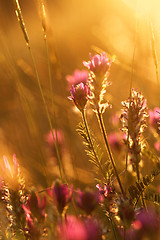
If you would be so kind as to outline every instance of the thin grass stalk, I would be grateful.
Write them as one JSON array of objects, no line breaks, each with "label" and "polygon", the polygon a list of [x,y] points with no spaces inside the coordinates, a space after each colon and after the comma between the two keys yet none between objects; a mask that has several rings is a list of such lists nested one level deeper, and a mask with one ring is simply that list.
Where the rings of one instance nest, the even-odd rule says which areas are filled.
[{"label": "thin grass stalk", "polygon": [[100,171],[101,171],[102,174],[106,182],[107,182],[107,179],[104,171],[103,170],[102,166],[98,159],[98,157],[94,148],[93,142],[91,136],[87,121],[85,114],[85,113],[84,109],[81,113],[82,113],[82,116],[85,127],[87,134],[90,144],[91,148],[93,152],[98,166]]},{"label": "thin grass stalk", "polygon": [[125,195],[120,179],[117,171],[116,166],[111,150],[108,142],[107,135],[105,127],[103,120],[102,114],[98,111],[100,110],[97,110],[97,116],[101,130],[105,143],[106,148],[109,158],[111,162],[116,176],[121,190],[121,192],[123,195],[124,197]]},{"label": "thin grass stalk", "polygon": [[51,120],[48,109],[45,98],[43,92],[39,76],[35,62],[30,45],[29,39],[25,25],[22,14],[20,6],[18,0],[15,0],[14,2],[16,5],[16,14],[22,31],[30,54],[34,69],[38,85],[42,99],[45,109],[47,117],[51,131],[53,137],[54,145],[55,143],[56,154],[57,154],[59,170],[61,179],[67,182],[65,174],[61,160],[57,144],[53,131],[52,123]]},{"label": "thin grass stalk", "polygon": [[55,126],[55,130],[56,140],[57,138],[57,132],[56,121],[56,117],[54,107],[54,101],[53,86],[52,79],[51,68],[49,54],[48,46],[47,35],[47,28],[48,30],[47,23],[47,18],[44,4],[43,0],[39,0],[40,8],[40,13],[42,21],[43,36],[44,40],[45,49],[46,53],[46,57],[48,70],[48,74],[50,90],[50,95],[51,103],[53,114],[53,121]]},{"label": "thin grass stalk", "polygon": [[53,113],[54,111],[54,100],[53,89],[52,78],[50,62],[48,46],[47,35],[47,28],[48,30],[47,23],[47,19],[46,12],[43,0],[39,0],[40,8],[40,12],[42,23],[43,35],[45,47],[47,63],[48,71],[49,82],[50,88],[50,96],[52,105]]}]

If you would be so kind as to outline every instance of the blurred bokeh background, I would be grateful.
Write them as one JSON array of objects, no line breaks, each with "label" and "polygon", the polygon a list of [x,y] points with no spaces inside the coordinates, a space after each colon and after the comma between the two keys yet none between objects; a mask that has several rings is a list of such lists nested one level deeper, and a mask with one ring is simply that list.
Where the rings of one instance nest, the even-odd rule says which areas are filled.
[{"label": "blurred bokeh background", "polygon": [[[85,69],[81,61],[89,59],[89,53],[95,54],[105,51],[109,57],[115,56],[115,60],[112,65],[109,78],[113,85],[107,89],[112,109],[107,110],[104,115],[107,131],[119,131],[120,123],[114,125],[111,119],[113,115],[121,112],[121,101],[127,99],[129,95],[130,80],[133,79],[133,87],[143,92],[148,101],[149,109],[160,105],[160,100],[159,75],[158,77],[160,54],[160,22],[159,18],[160,2],[156,0],[111,0],[75,0],[44,0],[47,19],[47,39],[53,86],[54,100],[54,106],[52,106],[45,45],[38,0],[21,0],[19,1],[29,37],[31,46],[47,103],[54,127],[60,135],[59,147],[68,178],[72,181],[91,184],[93,180],[92,168],[85,153],[81,138],[75,130],[81,117],[72,104],[67,98],[69,91],[65,77],[72,74],[75,69]],[[4,153],[11,161],[13,153],[16,153],[19,162],[26,171],[28,182],[43,186],[50,184],[55,178],[59,176],[54,147],[47,136],[50,130],[45,110],[40,94],[32,62],[23,35],[16,17],[14,3],[10,0],[0,0],[0,162]],[[88,120],[96,134],[97,140],[101,142],[100,133],[94,113],[88,110]],[[125,152],[120,156],[123,163]]]}]

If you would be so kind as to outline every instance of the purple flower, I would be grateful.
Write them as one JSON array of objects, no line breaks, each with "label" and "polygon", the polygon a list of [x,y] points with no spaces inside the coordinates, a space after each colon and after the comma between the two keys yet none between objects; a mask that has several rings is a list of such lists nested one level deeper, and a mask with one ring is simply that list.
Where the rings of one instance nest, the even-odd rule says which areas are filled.
[{"label": "purple flower", "polygon": [[58,181],[56,181],[54,185],[51,189],[49,188],[47,189],[48,193],[54,200],[57,206],[57,208],[60,214],[62,214],[64,209],[71,200],[73,191],[73,187],[71,184],[70,190],[67,184],[62,184]]},{"label": "purple flower", "polygon": [[77,108],[81,111],[83,111],[86,105],[88,98],[89,94],[90,96],[90,91],[88,86],[83,84],[82,81],[80,84],[76,85],[77,86],[72,85],[72,89],[70,89],[71,95],[69,98],[71,101],[72,99]]},{"label": "purple flower", "polygon": [[74,85],[75,86],[81,83],[81,82],[85,85],[87,84],[88,80],[89,73],[87,71],[83,70],[84,71],[76,70],[75,70],[73,74],[74,75],[68,75],[67,74],[66,79],[68,82],[70,87]]},{"label": "purple flower", "polygon": [[94,192],[90,190],[87,190],[83,192],[80,190],[78,190],[77,193],[76,198],[75,200],[77,205],[80,209],[84,210],[86,214],[91,214],[91,213],[98,205],[100,201],[101,200],[100,195],[98,192]]},{"label": "purple flower", "polygon": [[78,219],[74,216],[70,216],[68,214],[64,223],[60,223],[57,228],[59,237],[60,240],[87,240],[87,235],[85,227],[82,221]]},{"label": "purple flower", "polygon": [[102,51],[101,55],[96,54],[92,58],[90,53],[90,58],[91,60],[87,62],[84,61],[83,63],[84,65],[85,66],[96,75],[105,75],[109,69],[110,65],[111,67],[111,62],[107,57],[104,51],[103,53]]}]

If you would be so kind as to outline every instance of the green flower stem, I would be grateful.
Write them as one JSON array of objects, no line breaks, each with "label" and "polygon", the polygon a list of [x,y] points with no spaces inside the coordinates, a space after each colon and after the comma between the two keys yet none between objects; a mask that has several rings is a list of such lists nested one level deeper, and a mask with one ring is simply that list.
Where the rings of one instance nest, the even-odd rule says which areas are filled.
[{"label": "green flower stem", "polygon": [[108,142],[107,135],[104,124],[102,115],[99,111],[98,109],[97,111],[97,115],[99,123],[102,133],[102,134],[104,138],[105,143],[108,155],[112,164],[113,168],[115,172],[115,174],[117,178],[121,191],[124,197],[124,194],[125,196],[124,192],[119,176],[117,171],[115,163],[110,147]]},{"label": "green flower stem", "polygon": [[82,116],[85,127],[87,134],[90,144],[91,148],[93,152],[98,166],[100,171],[101,171],[102,174],[106,182],[107,180],[104,170],[103,172],[103,169],[96,153],[94,147],[91,136],[88,125],[87,120],[85,115],[85,111],[84,110],[80,113],[82,113]]}]

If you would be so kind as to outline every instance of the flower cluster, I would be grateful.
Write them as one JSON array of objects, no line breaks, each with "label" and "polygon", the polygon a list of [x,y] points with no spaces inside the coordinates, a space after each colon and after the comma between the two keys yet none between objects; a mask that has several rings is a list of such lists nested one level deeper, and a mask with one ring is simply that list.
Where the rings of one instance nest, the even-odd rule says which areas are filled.
[{"label": "flower cluster", "polygon": [[70,99],[73,100],[76,106],[80,111],[84,110],[86,103],[89,98],[90,102],[93,106],[95,111],[99,111],[100,113],[104,112],[106,108],[110,106],[106,100],[105,102],[104,95],[106,91],[106,87],[110,85],[111,84],[108,80],[109,70],[111,65],[111,61],[107,58],[106,54],[104,52],[100,55],[96,54],[96,55],[92,57],[90,56],[91,60],[87,62],[84,61],[83,64],[89,69],[90,73],[86,71],[75,70],[74,74],[71,77],[70,75],[66,76],[68,83],[73,87],[70,89],[71,95]]}]

